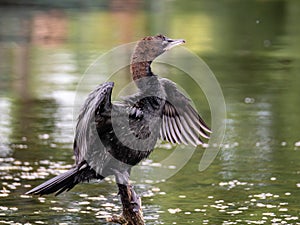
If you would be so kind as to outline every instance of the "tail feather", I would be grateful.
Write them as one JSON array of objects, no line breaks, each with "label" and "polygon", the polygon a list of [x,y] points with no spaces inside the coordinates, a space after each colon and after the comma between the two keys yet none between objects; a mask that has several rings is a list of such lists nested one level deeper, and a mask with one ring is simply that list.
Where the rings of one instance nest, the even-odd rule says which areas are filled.
[{"label": "tail feather", "polygon": [[69,190],[75,186],[78,182],[75,178],[78,171],[76,168],[74,168],[70,170],[51,179],[43,183],[29,191],[25,194],[45,195],[46,194],[57,193],[54,195],[57,195],[66,190]]},{"label": "tail feather", "polygon": [[55,193],[55,197],[56,196],[65,191],[69,191],[70,190],[77,184],[85,181],[89,181],[91,179],[103,179],[104,177],[97,175],[95,171],[85,164],[85,166],[81,167],[81,170],[77,167],[71,169],[66,172],[59,175],[43,183],[27,192],[25,193],[28,194],[41,195],[45,195]]}]

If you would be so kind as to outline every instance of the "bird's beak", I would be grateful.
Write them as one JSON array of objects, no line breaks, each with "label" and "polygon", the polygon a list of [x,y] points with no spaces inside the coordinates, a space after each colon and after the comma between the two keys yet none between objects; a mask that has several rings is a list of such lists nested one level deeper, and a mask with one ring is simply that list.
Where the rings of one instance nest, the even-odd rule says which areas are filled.
[{"label": "bird's beak", "polygon": [[185,40],[183,39],[167,39],[168,43],[168,45],[164,48],[164,52],[165,51],[169,50],[174,47],[185,43]]}]

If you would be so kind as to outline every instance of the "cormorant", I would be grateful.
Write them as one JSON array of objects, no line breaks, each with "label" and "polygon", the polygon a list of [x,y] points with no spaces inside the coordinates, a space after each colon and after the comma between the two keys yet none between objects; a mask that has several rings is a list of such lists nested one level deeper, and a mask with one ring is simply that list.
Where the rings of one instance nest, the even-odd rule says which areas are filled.
[{"label": "cormorant", "polygon": [[106,82],[100,85],[90,93],[83,106],[78,118],[74,142],[75,165],[70,170],[51,179],[27,192],[27,194],[36,194],[41,195],[53,193],[57,195],[73,188],[76,184],[94,179],[102,179],[110,175],[114,175],[118,184],[128,184],[131,167],[148,157],[153,150],[158,138],[173,143],[199,145],[203,143],[200,137],[209,138],[210,130],[198,113],[190,104],[190,100],[178,90],[175,83],[167,79],[158,77],[151,70],[151,64],[154,59],[166,51],[178,45],[185,43],[183,39],[174,40],[162,35],[145,37],[137,43],[131,58],[130,71],[138,90],[136,94],[125,97],[123,102],[111,103],[111,95],[114,84],[113,82]]}]

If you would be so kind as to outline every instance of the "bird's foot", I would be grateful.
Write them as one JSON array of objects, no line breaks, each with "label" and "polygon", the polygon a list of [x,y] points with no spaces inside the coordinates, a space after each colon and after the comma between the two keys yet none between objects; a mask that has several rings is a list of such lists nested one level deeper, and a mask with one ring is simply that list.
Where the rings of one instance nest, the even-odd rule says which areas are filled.
[{"label": "bird's foot", "polygon": [[130,203],[131,203],[133,207],[133,211],[137,213],[141,208],[141,198],[137,195],[132,186],[130,186],[131,195],[131,199]]}]

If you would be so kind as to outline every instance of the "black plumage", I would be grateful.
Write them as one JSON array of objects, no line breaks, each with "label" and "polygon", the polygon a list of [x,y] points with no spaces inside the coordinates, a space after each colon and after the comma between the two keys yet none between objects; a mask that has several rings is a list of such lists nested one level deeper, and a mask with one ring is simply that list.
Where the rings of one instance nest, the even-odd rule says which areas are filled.
[{"label": "black plumage", "polygon": [[150,65],[156,57],[175,46],[184,43],[184,40],[173,40],[161,35],[144,38],[138,42],[132,56],[131,65],[131,74],[138,88],[138,92],[130,96],[124,97],[124,101],[111,103],[111,95],[114,84],[110,82],[103,83],[90,93],[81,110],[78,120],[74,142],[75,166],[68,171],[51,179],[27,192],[27,194],[37,194],[41,195],[53,193],[59,194],[64,191],[72,189],[76,184],[94,179],[102,179],[113,174],[119,184],[127,184],[129,179],[131,167],[138,164],[142,160],[148,157],[153,150],[156,143],[159,138],[172,143],[183,144],[201,145],[203,141],[200,137],[209,138],[210,130],[198,113],[190,104],[190,100],[178,90],[175,83],[165,78],[160,78],[152,73]]}]

